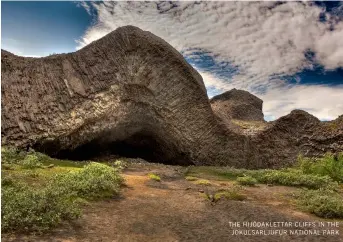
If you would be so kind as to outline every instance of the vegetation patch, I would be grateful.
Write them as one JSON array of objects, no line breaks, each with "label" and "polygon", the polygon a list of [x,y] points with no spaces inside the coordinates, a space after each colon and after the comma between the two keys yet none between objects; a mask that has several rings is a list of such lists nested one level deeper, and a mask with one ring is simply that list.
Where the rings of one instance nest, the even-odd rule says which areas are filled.
[{"label": "vegetation patch", "polygon": [[76,196],[84,198],[96,198],[109,197],[115,195],[119,192],[120,185],[122,184],[123,180],[122,178],[115,169],[107,165],[93,162],[81,169],[63,174],[60,174],[54,177],[52,183],[56,186],[63,187],[67,190],[75,193]]},{"label": "vegetation patch", "polygon": [[72,195],[67,190],[54,186],[48,186],[42,189],[37,189],[24,185],[19,184],[13,181],[6,180],[2,185],[2,193],[1,197],[2,201],[1,220],[1,228],[3,232],[15,230],[18,231],[38,231],[42,232],[58,225],[63,221],[75,219],[80,216],[80,210],[76,202],[72,199]]},{"label": "vegetation patch", "polygon": [[343,153],[336,154],[336,155],[329,153],[322,158],[307,158],[300,156],[298,158],[298,169],[299,169],[305,174],[313,174],[323,176],[328,176],[335,181],[342,183],[343,183]]},{"label": "vegetation patch", "polygon": [[212,184],[207,180],[203,179],[202,179],[200,180],[195,181],[195,184],[197,185],[201,185],[208,186]]},{"label": "vegetation patch", "polygon": [[102,198],[112,196],[117,194],[124,179],[120,176],[120,168],[98,163],[90,162],[84,162],[80,164],[72,164],[77,162],[56,160],[37,152],[31,151],[27,153],[11,148],[2,148],[2,167],[7,166],[12,168],[10,169],[2,170],[1,189],[2,195],[1,226],[2,232],[15,231],[23,231],[27,232],[36,231],[43,232],[58,225],[63,221],[67,221],[75,219],[80,216],[80,203],[86,199]]},{"label": "vegetation patch", "polygon": [[245,176],[241,177],[238,177],[236,180],[238,184],[245,186],[255,186],[257,184],[257,180],[254,178],[250,176]]},{"label": "vegetation patch", "polygon": [[194,181],[198,180],[198,178],[191,176],[187,176],[184,178],[188,181]]},{"label": "vegetation patch", "polygon": [[214,194],[214,201],[217,201],[224,198],[224,199],[233,200],[241,201],[246,200],[247,197],[239,192],[237,189],[234,189],[230,190],[220,191]]},{"label": "vegetation patch", "polygon": [[[237,181],[238,184],[245,185],[253,185],[257,183],[290,186],[298,187],[307,189],[299,193],[297,197],[297,202],[303,209],[320,217],[329,218],[342,218],[343,197],[342,192],[343,184],[343,153],[337,154],[336,155],[328,153],[323,158],[305,158],[300,155],[294,167],[277,170],[267,169],[256,170],[238,169],[230,167],[216,167],[212,166],[202,167],[189,167],[187,175],[191,177],[196,177],[209,179]],[[211,197],[214,201],[224,197],[228,198],[231,196],[240,198],[242,194],[236,191],[219,191]],[[206,196],[210,199],[208,195]]]},{"label": "vegetation patch", "polygon": [[316,215],[320,217],[327,218],[343,218],[343,196],[338,193],[328,189],[319,189],[317,190],[306,190],[300,193],[298,202],[301,207],[307,211]]},{"label": "vegetation patch", "polygon": [[155,174],[150,174],[148,175],[151,180],[154,180],[160,182],[161,180],[160,176],[159,176]]}]

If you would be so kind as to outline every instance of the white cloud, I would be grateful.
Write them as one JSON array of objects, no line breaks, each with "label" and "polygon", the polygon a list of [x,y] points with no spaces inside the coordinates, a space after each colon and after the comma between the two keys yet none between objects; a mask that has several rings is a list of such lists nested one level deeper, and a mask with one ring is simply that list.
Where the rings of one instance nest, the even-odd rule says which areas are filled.
[{"label": "white cloud", "polygon": [[[278,88],[271,89],[263,95],[251,92],[263,100],[263,110],[266,121],[274,120],[280,117],[288,114],[295,109],[301,109],[306,111],[322,120],[332,120],[343,114],[343,85],[334,87],[330,87],[318,85],[314,86],[300,85],[294,86],[285,86]],[[216,77],[210,73],[200,71],[207,89],[208,88],[213,86],[222,91],[230,90],[234,88],[243,89],[242,85],[235,85],[228,83],[221,79]]]},{"label": "white cloud", "polygon": [[[229,80],[223,80],[208,72],[202,72],[206,86],[212,86],[224,91],[234,87],[244,89],[254,93],[259,88],[263,87],[267,92],[263,95],[267,114],[277,117],[286,114],[295,108],[306,108],[320,118],[335,117],[342,113],[342,99],[336,96],[340,93],[343,97],[342,88],[333,88],[321,86],[299,86],[291,87],[285,86],[284,81],[269,77],[277,75],[291,75],[311,65],[304,55],[305,51],[312,50],[316,53],[316,60],[327,69],[334,69],[338,67],[343,67],[343,22],[334,23],[334,31],[330,30],[332,22],[322,22],[318,21],[320,13],[324,13],[322,9],[309,2],[289,2],[279,5],[274,2],[201,2],[196,4],[192,2],[165,2],[161,3],[153,2],[105,2],[103,3],[92,3],[98,14],[97,24],[89,28],[85,34],[79,41],[80,48],[101,37],[120,26],[129,25],[134,25],[144,30],[150,31],[164,39],[178,50],[183,51],[193,48],[199,48],[207,51],[216,56],[217,61],[227,61],[239,68],[239,74],[234,76]],[[310,94],[318,96],[325,94],[328,101],[317,98],[310,98]],[[325,12],[327,19],[334,18]],[[337,98],[327,97],[331,94]],[[288,102],[288,98],[293,101]]]},{"label": "white cloud", "polygon": [[296,85],[298,86],[286,87],[279,89],[274,89],[263,95],[258,95],[264,102],[263,109],[265,116],[274,116],[274,118],[278,118],[289,113],[292,110],[297,109],[301,109],[306,111],[322,120],[332,120],[343,114],[343,85],[338,87],[316,86]]}]

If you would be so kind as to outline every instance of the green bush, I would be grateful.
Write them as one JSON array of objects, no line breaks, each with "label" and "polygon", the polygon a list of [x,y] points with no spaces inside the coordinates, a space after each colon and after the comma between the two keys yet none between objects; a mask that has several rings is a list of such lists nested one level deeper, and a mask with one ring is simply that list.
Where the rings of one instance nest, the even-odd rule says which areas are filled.
[{"label": "green bush", "polygon": [[159,176],[155,174],[150,174],[148,175],[150,179],[160,182],[161,180],[160,176]]},{"label": "green bush", "polygon": [[343,218],[343,197],[338,193],[331,190],[325,189],[320,189],[318,190],[306,190],[301,193],[298,201],[301,206],[306,210],[320,217],[327,218]]},{"label": "green bush", "polygon": [[39,161],[39,158],[34,154],[28,154],[24,159],[19,162],[20,165],[25,169],[31,169],[40,168],[44,165]]},{"label": "green bush", "polygon": [[325,157],[319,158],[305,158],[301,156],[298,157],[298,167],[303,173],[308,174],[313,174],[323,176],[329,176],[335,181],[343,183],[343,153],[340,153],[336,155],[329,153],[324,156]]},{"label": "green bush", "polygon": [[239,177],[235,180],[239,183],[238,184],[246,186],[253,186],[257,184],[257,180],[254,178],[250,176],[241,176],[243,177]]},{"label": "green bush", "polygon": [[109,197],[117,194],[122,183],[123,179],[115,169],[107,165],[93,162],[80,169],[75,171],[71,171],[67,173],[57,175],[54,180],[53,183],[68,190],[76,192],[77,196],[87,198],[85,197],[92,198]]},{"label": "green bush", "polygon": [[1,155],[2,163],[16,164],[23,159],[24,159],[25,155],[25,153],[20,151],[17,149],[13,147],[1,147]]},{"label": "green bush", "polygon": [[49,186],[42,189],[34,189],[25,185],[10,186],[14,184],[7,184],[7,186],[2,186],[2,191],[1,228],[3,232],[14,230],[21,231],[44,231],[59,224],[63,220],[71,220],[77,218],[80,214],[77,204],[70,199],[70,195],[57,187],[53,187]]},{"label": "green bush", "polygon": [[[62,221],[74,219],[80,215],[79,205],[80,201],[85,201],[80,198],[97,198],[111,196],[119,192],[119,188],[123,180],[116,169],[104,164],[95,163],[91,163],[82,168],[73,168],[76,170],[70,172],[57,174],[50,178],[42,184],[38,186],[34,186],[26,184],[26,180],[20,180],[22,177],[27,176],[39,179],[37,170],[19,170],[23,176],[19,176],[13,177],[13,175],[7,172],[2,175],[2,185],[1,189],[2,193],[2,208],[1,212],[2,220],[1,231],[44,231],[59,224]],[[31,167],[36,166],[36,160],[34,157],[29,163]]]}]

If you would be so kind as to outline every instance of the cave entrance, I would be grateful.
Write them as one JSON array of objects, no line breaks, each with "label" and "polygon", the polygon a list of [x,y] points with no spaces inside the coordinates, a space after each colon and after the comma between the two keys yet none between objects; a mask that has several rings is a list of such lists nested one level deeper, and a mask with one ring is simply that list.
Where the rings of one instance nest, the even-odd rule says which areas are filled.
[{"label": "cave entrance", "polygon": [[161,163],[173,165],[189,165],[194,164],[187,158],[185,153],[179,152],[175,146],[168,144],[153,136],[145,133],[136,133],[128,138],[121,140],[113,141],[109,139],[95,139],[90,142],[77,147],[74,149],[70,149],[60,150],[56,144],[37,145],[34,149],[47,154],[58,159],[65,159],[77,161],[90,160],[102,160],[125,157],[128,158],[141,158],[149,162],[157,163]]}]

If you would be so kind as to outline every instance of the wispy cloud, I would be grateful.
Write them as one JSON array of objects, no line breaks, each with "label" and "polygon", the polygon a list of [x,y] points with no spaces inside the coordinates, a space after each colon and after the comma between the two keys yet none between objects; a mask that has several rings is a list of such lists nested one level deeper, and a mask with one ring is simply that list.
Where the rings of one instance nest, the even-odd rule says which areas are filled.
[{"label": "wispy cloud", "polygon": [[[312,68],[314,61],[329,70],[343,66],[343,22],[339,20],[338,15],[333,16],[321,8],[310,2],[289,2],[281,4],[276,2],[105,2],[101,3],[90,3],[97,13],[97,23],[89,28],[85,34],[79,41],[78,49],[82,47],[123,25],[134,25],[162,37],[183,54],[201,73],[208,88],[224,91],[234,87],[245,89],[262,97],[265,102],[265,113],[276,117],[286,114],[295,108],[304,108],[321,118],[334,118],[339,114],[343,113],[342,99],[336,96],[343,91],[342,87],[331,88],[323,86],[309,86],[299,85],[291,86],[280,77],[292,75],[306,68]],[[213,58],[216,67],[207,68],[200,63],[204,60],[204,53]],[[232,75],[223,75],[217,67],[224,63],[228,64]],[[331,101],[324,101],[319,98],[310,98],[310,95],[321,95],[325,93],[326,97],[333,95],[337,98],[327,98]],[[305,55],[309,50],[315,53],[313,60],[309,60]],[[319,21],[320,15],[329,21]],[[287,98],[292,98],[290,102],[286,102]],[[341,10],[337,7],[336,12]]]}]

